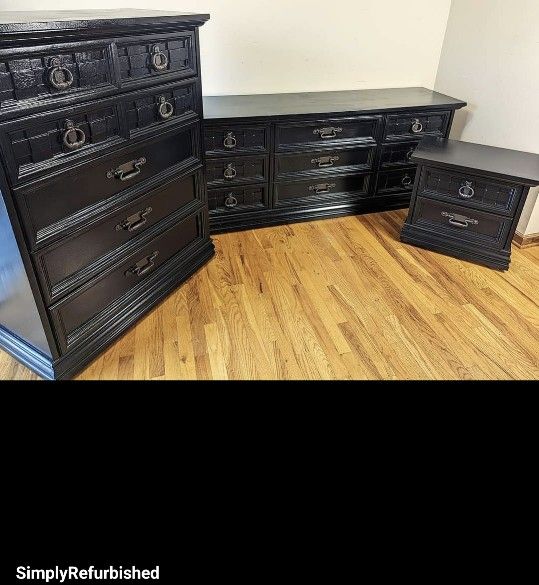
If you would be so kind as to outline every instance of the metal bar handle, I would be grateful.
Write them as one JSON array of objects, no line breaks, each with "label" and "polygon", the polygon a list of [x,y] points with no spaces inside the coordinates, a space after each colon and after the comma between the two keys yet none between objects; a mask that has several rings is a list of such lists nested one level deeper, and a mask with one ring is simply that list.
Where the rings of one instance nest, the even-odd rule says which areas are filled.
[{"label": "metal bar handle", "polygon": [[342,127],[325,127],[312,130],[314,135],[318,134],[321,139],[337,138],[337,134],[343,131]]},{"label": "metal bar handle", "polygon": [[335,187],[337,185],[334,183],[321,183],[323,184],[318,184],[309,186],[309,190],[315,192],[315,194],[325,194],[330,193],[331,189]]},{"label": "metal bar handle", "polygon": [[448,221],[451,225],[462,228],[466,228],[470,225],[476,225],[480,222],[477,219],[469,218],[465,216],[457,214],[452,214],[445,211],[440,213],[441,215],[448,218]]},{"label": "metal bar handle", "polygon": [[324,156],[320,157],[311,159],[311,163],[313,164],[317,164],[319,168],[325,168],[334,166],[334,163],[339,160],[340,156]]},{"label": "metal bar handle", "polygon": [[[147,161],[146,157],[141,157],[141,158],[134,160],[119,166],[117,169],[108,171],[106,176],[110,179],[113,178],[119,179],[121,181],[125,181],[129,180],[133,178],[141,173],[141,168]],[[133,167],[130,169],[126,169],[126,167]]]},{"label": "metal bar handle", "polygon": [[132,232],[137,230],[144,225],[147,221],[147,216],[153,211],[152,207],[148,207],[140,211],[135,214],[131,215],[122,222],[116,225],[116,231],[125,230]]},{"label": "metal bar handle", "polygon": [[150,255],[142,259],[124,273],[126,277],[127,276],[133,275],[138,277],[142,276],[150,271],[155,265],[155,258],[159,255],[159,251],[156,250]]}]

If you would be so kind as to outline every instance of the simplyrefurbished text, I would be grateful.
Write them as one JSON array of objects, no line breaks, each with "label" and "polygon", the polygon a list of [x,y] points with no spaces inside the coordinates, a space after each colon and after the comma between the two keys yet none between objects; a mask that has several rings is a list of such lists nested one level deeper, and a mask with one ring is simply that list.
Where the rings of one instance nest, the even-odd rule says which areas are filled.
[{"label": "simplyrefurbished text", "polygon": [[17,579],[22,580],[42,580],[48,583],[50,581],[58,581],[60,584],[69,579],[96,580],[120,580],[159,579],[159,565],[152,569],[146,569],[142,570],[135,567],[125,568],[121,566],[117,568],[111,566],[106,569],[96,569],[93,565],[84,570],[73,566],[63,569],[58,567],[46,569],[33,569],[28,566],[19,566],[17,569]]}]

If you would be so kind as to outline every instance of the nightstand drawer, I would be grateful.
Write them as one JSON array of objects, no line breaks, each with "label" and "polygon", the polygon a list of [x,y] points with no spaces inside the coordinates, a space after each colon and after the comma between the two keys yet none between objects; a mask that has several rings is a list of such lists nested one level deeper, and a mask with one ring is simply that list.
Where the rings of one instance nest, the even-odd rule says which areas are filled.
[{"label": "nightstand drawer", "polygon": [[522,190],[522,186],[487,178],[435,168],[423,167],[418,190],[418,195],[433,196],[451,199],[457,199],[462,205],[480,209],[485,209],[497,213],[512,214],[518,204]]},{"label": "nightstand drawer", "polygon": [[384,140],[391,140],[420,138],[425,135],[436,136],[444,136],[449,123],[451,113],[448,111],[434,111],[430,112],[419,112],[396,114],[387,116],[385,131]]},{"label": "nightstand drawer", "polygon": [[269,143],[270,139],[269,134],[270,130],[268,125],[228,125],[224,126],[205,126],[204,131],[204,145],[207,156],[221,156],[235,153],[266,152],[269,150]]},{"label": "nightstand drawer", "polygon": [[228,185],[234,185],[258,182],[267,182],[269,177],[269,160],[267,156],[250,156],[248,157],[241,157],[214,159],[207,160],[206,171],[206,175],[208,187],[218,187]]},{"label": "nightstand drawer", "polygon": [[432,230],[438,234],[442,232],[453,238],[479,243],[483,245],[498,248],[504,245],[513,219],[435,200],[422,197],[417,197],[411,221],[412,225]]}]

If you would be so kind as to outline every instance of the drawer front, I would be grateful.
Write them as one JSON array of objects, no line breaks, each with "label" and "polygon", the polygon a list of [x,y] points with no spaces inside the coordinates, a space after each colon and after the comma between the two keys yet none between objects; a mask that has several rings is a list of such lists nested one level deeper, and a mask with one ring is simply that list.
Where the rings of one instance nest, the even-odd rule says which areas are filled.
[{"label": "drawer front", "polygon": [[335,205],[353,199],[368,197],[370,174],[362,175],[355,175],[332,177],[298,181],[277,183],[274,185],[275,201],[275,207],[292,206],[304,206]]},{"label": "drawer front", "polygon": [[422,197],[417,197],[412,219],[412,224],[434,230],[438,233],[442,232],[453,238],[480,243],[487,246],[499,248],[503,247],[511,226],[512,219],[456,205]]},{"label": "drawer front", "polygon": [[231,153],[240,152],[267,152],[269,149],[269,126],[257,125],[229,125],[231,126],[205,127],[204,132],[204,142],[206,154],[209,156],[215,155],[220,156]]},{"label": "drawer front", "polygon": [[[140,284],[185,247],[201,238],[201,223],[199,214],[193,214],[160,234],[82,287],[51,307],[50,312],[56,331],[61,350],[65,352],[87,339],[86,332],[92,327],[92,323],[99,320],[99,315],[116,302],[120,301],[122,296]],[[109,319],[114,318],[113,311]]]},{"label": "drawer front", "polygon": [[326,143],[332,146],[339,145],[346,145],[346,143],[373,142],[377,139],[381,116],[363,116],[355,118],[346,118],[294,123],[276,124],[276,139],[277,151],[304,148],[323,148]]},{"label": "drawer front", "polygon": [[27,117],[0,125],[0,142],[8,167],[12,183],[16,184],[44,174],[59,167],[68,165],[79,159],[123,140],[120,124],[121,114],[117,103],[113,100],[105,100],[89,105],[63,109],[51,114]]},{"label": "drawer front", "polygon": [[448,127],[451,111],[446,111],[438,112],[435,111],[431,112],[421,112],[389,115],[387,116],[384,139],[389,140],[418,138],[424,135],[437,136],[444,136]]},{"label": "drawer front", "polygon": [[401,142],[388,144],[384,144],[381,148],[380,165],[380,169],[388,169],[397,168],[414,164],[410,162],[410,158],[420,141],[414,141],[412,142]]},{"label": "drawer front", "polygon": [[235,187],[227,189],[214,189],[208,191],[208,206],[210,211],[210,215],[219,213],[226,213],[230,214],[245,211],[250,211],[269,207],[268,194],[268,190],[266,185],[257,185],[255,186]]},{"label": "drawer front", "polygon": [[495,212],[511,214],[517,206],[522,192],[522,186],[502,182],[485,178],[445,171],[440,169],[424,168],[418,189],[419,194],[439,196],[458,200],[464,205],[487,209]]},{"label": "drawer front", "polygon": [[139,81],[146,81],[150,79],[157,81],[162,78],[179,77],[189,77],[197,74],[194,32],[187,31],[180,34],[160,35],[150,35],[142,37],[133,37],[129,39],[118,39],[117,44],[117,52],[122,86]]},{"label": "drawer front", "polygon": [[165,171],[171,172],[171,168],[178,171],[200,162],[198,155],[198,123],[193,123],[167,135],[154,138],[117,152],[68,171],[51,179],[44,180],[16,190],[16,198],[31,245],[40,245],[67,233],[71,233],[78,225],[82,225],[114,207],[118,207],[129,199],[129,192],[132,187]]},{"label": "drawer front", "polygon": [[154,225],[185,209],[192,209],[192,203],[200,200],[200,172],[180,179],[173,179],[164,185],[153,190],[112,215],[97,225],[79,233],[74,237],[51,246],[35,255],[35,262],[48,302],[54,301],[99,273],[105,265],[121,254],[125,255],[124,249],[136,245],[136,240]]},{"label": "drawer front", "polygon": [[38,47],[24,51],[10,51],[10,56],[3,56],[0,50],[0,113],[19,108],[31,108],[40,103],[53,103],[69,95],[83,94],[103,90],[110,90],[114,88],[114,80],[110,44],[106,41],[97,41],[89,43],[72,44]]},{"label": "drawer front", "polygon": [[413,167],[397,171],[379,172],[378,175],[376,190],[376,195],[387,195],[412,192],[417,168]]},{"label": "drawer front", "polygon": [[130,137],[134,137],[142,131],[155,128],[156,126],[179,121],[198,115],[197,98],[197,81],[185,81],[180,83],[163,85],[153,89],[130,94],[121,101]]},{"label": "drawer front", "polygon": [[206,173],[207,183],[209,187],[216,186],[241,184],[257,182],[267,182],[269,174],[268,169],[269,165],[267,156],[252,156],[247,157],[226,158],[210,160],[206,160]]},{"label": "drawer front", "polygon": [[328,150],[312,151],[308,153],[280,154],[275,157],[275,176],[277,180],[299,174],[328,174],[348,172],[364,172],[372,169],[376,146],[367,146],[338,150]]}]

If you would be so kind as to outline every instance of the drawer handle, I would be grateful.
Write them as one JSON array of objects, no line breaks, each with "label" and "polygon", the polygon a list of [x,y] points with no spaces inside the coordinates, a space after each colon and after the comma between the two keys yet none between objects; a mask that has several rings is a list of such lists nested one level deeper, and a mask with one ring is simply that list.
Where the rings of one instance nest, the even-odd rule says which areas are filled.
[{"label": "drawer handle", "polygon": [[457,214],[452,214],[444,211],[440,213],[444,217],[449,217],[448,222],[452,225],[457,227],[466,228],[470,225],[476,225],[480,222],[477,219],[469,218],[465,216]]},{"label": "drawer handle", "polygon": [[224,147],[230,149],[235,148],[237,144],[237,141],[233,133],[234,132],[228,132],[225,137],[223,143]]},{"label": "drawer handle", "polygon": [[412,133],[418,133],[422,132],[423,128],[423,126],[419,119],[420,118],[416,118],[412,121],[412,125],[411,127]]},{"label": "drawer handle", "polygon": [[57,57],[52,57],[49,62],[48,79],[51,86],[60,90],[69,88],[73,82],[73,75],[67,67],[61,65],[60,59]]},{"label": "drawer handle", "polygon": [[84,145],[86,140],[86,136],[83,130],[75,126],[73,120],[66,120],[64,125],[65,129],[62,136],[63,143],[68,149],[73,150],[77,149]]},{"label": "drawer handle", "polygon": [[309,186],[309,190],[315,192],[315,194],[326,194],[330,192],[332,188],[336,187],[336,183],[321,183],[323,184],[318,184]]},{"label": "drawer handle", "polygon": [[314,164],[318,164],[319,169],[320,168],[324,168],[331,167],[334,165],[334,162],[338,161],[340,157],[338,156],[322,156],[324,157],[320,157],[312,159],[311,158],[311,163]]},{"label": "drawer handle", "polygon": [[415,148],[412,147],[406,154],[406,160],[409,161],[410,161],[411,157],[415,151]]},{"label": "drawer handle", "polygon": [[238,202],[236,198],[234,197],[233,193],[230,193],[225,200],[224,205],[228,208],[232,208],[236,206]]},{"label": "drawer handle", "polygon": [[406,187],[411,185],[412,183],[412,178],[407,174],[405,174],[401,181],[402,186]]},{"label": "drawer handle", "polygon": [[108,179],[115,178],[121,181],[126,181],[131,179],[141,173],[141,168],[147,161],[146,157],[141,157],[141,158],[125,163],[114,170],[109,170],[106,175]]},{"label": "drawer handle", "polygon": [[343,129],[340,127],[326,127],[313,130],[313,134],[318,134],[321,139],[337,138],[337,133],[341,133]]},{"label": "drawer handle", "polygon": [[116,231],[125,230],[132,232],[137,230],[144,225],[147,221],[147,217],[152,211],[152,207],[147,207],[147,208],[136,213],[128,217],[123,221],[115,226]]},{"label": "drawer handle", "polygon": [[152,67],[155,71],[161,71],[167,68],[168,62],[168,58],[166,54],[161,51],[159,45],[154,45],[152,49],[151,63]]},{"label": "drawer handle", "polygon": [[472,187],[473,183],[472,181],[465,181],[465,184],[460,187],[458,191],[460,197],[465,199],[469,199],[473,197],[475,193],[473,186]]},{"label": "drawer handle", "polygon": [[159,254],[159,251],[154,251],[152,254],[142,259],[124,273],[125,276],[135,276],[139,277],[149,272],[155,265],[154,261]]},{"label": "drawer handle", "polygon": [[223,174],[226,179],[232,179],[236,177],[237,173],[233,163],[229,163],[224,170]]},{"label": "drawer handle", "polygon": [[169,118],[173,115],[174,111],[174,107],[172,103],[166,100],[166,99],[163,95],[158,98],[159,105],[158,106],[158,114],[160,118],[164,120]]}]

